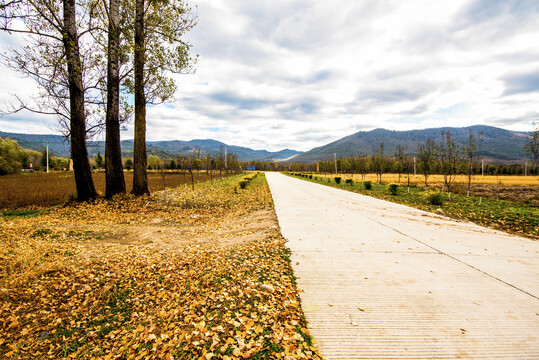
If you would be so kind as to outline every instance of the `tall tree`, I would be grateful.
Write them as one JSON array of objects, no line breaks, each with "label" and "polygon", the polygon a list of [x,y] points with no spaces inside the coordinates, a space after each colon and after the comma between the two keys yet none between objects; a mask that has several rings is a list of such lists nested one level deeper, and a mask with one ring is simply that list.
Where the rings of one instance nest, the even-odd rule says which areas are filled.
[{"label": "tall tree", "polygon": [[[86,144],[87,127],[85,101],[86,89],[83,82],[83,72],[86,67],[81,60],[80,39],[86,32],[79,32],[75,0],[66,0],[55,2],[43,0],[33,1],[2,1],[0,8],[2,22],[1,29],[10,32],[26,34],[30,44],[21,51],[11,50],[11,56],[4,59],[8,65],[36,81],[43,92],[37,112],[57,115],[61,123],[65,122],[71,142],[71,150],[78,200],[89,200],[97,196],[92,179]],[[25,109],[32,110],[28,105],[22,103],[14,112]]]},{"label": "tall tree", "polygon": [[135,98],[135,125],[133,194],[140,195],[149,193],[146,170],[146,147],[145,143],[146,129],[146,103],[154,104],[172,100],[177,88],[173,79],[168,76],[169,73],[190,73],[196,60],[189,56],[190,45],[182,40],[182,35],[196,25],[197,20],[196,16],[192,15],[186,3],[182,1],[157,0],[153,1],[135,0],[135,32],[134,55],[134,83],[131,88]]},{"label": "tall tree", "polygon": [[539,123],[536,123],[536,129],[532,132],[531,133],[528,138],[525,146],[525,150],[528,155],[536,167],[539,167]]},{"label": "tall tree", "polygon": [[120,134],[120,63],[119,59],[120,47],[120,28],[119,24],[120,12],[120,0],[110,0],[108,11],[108,44],[107,77],[107,98],[106,121],[105,155],[106,161],[106,189],[105,197],[111,197],[116,194],[125,193],[126,189],[121,155]]},{"label": "tall tree", "polygon": [[70,116],[71,154],[73,161],[74,173],[77,191],[77,199],[83,201],[95,198],[97,194],[93,183],[86,144],[86,125],[85,102],[82,78],[82,65],[80,59],[78,35],[77,33],[75,0],[63,0],[64,25],[62,31],[68,69],[68,75],[70,106]]},{"label": "tall tree", "polygon": [[134,59],[134,86],[135,108],[134,152],[134,173],[132,194],[139,195],[149,194],[149,190],[146,170],[147,166],[146,143],[146,101],[144,85],[145,46],[144,29],[144,16],[145,4],[144,0],[135,0],[135,26]]}]

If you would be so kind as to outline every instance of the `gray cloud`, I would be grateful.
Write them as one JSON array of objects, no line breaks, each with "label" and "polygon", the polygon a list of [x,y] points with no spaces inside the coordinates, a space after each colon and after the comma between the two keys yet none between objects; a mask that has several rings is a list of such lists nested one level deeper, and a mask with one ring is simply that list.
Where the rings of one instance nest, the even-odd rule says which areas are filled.
[{"label": "gray cloud", "polygon": [[214,101],[231,105],[241,110],[251,110],[255,109],[264,108],[275,104],[277,102],[267,99],[263,99],[251,97],[241,96],[237,94],[230,92],[216,92],[209,95],[209,99]]},{"label": "gray cloud", "polygon": [[356,96],[357,102],[361,103],[376,104],[391,103],[416,101],[428,94],[434,91],[434,88],[425,84],[420,86],[419,84],[414,86],[412,85],[408,87],[396,86],[394,88],[384,89],[369,89],[367,88],[358,92]]},{"label": "gray cloud", "polygon": [[503,79],[505,86],[504,96],[524,93],[533,92],[539,91],[539,71],[536,71],[528,73],[514,74],[505,76]]},{"label": "gray cloud", "polygon": [[505,127],[518,126],[522,127],[522,124],[528,124],[530,125],[534,123],[539,122],[539,112],[529,112],[520,117],[512,118],[493,118],[489,119],[488,124],[496,126]]},{"label": "gray cloud", "polygon": [[304,139],[304,141],[318,142],[324,144],[322,143],[327,143],[336,140],[334,136],[323,133],[320,132],[320,129],[313,128],[309,129],[300,131],[294,133],[294,136],[298,138]]},{"label": "gray cloud", "polygon": [[[539,37],[539,0],[472,0],[461,2],[421,0],[413,1],[338,1],[334,4],[324,0],[265,0],[253,2],[234,0],[192,0],[191,5],[198,5],[199,24],[186,38],[200,56],[196,75],[179,77],[179,99],[172,107],[158,106],[148,110],[148,132],[153,139],[169,138],[175,134],[200,138],[212,137],[225,142],[253,146],[267,146],[274,151],[284,147],[305,150],[356,132],[377,127],[405,128],[450,124],[454,126],[487,123],[511,127],[530,123],[526,118],[535,111],[537,101],[531,97],[539,87],[539,51],[534,40]],[[17,41],[0,33],[0,44]],[[5,84],[0,91],[0,104],[8,92]],[[466,108],[457,111],[455,105],[466,103]],[[5,130],[5,118],[0,120],[0,129]],[[11,129],[17,127],[18,120],[13,119]],[[26,124],[35,124],[31,118]]]},{"label": "gray cloud", "polygon": [[518,19],[525,19],[536,18],[535,13],[539,12],[539,3],[534,0],[474,0],[458,14],[461,24],[477,24],[494,21],[504,14],[509,14]]},{"label": "gray cloud", "polygon": [[326,82],[335,78],[335,74],[329,70],[321,70],[309,75],[301,77],[286,77],[282,79],[286,82],[289,82],[296,85],[309,85],[318,84]]},{"label": "gray cloud", "polygon": [[451,33],[451,39],[458,48],[469,50],[479,47],[503,46],[503,42],[527,31],[532,31],[537,29],[537,15],[539,12],[539,2],[532,0],[476,0],[467,5],[456,15],[452,24],[448,29]]}]

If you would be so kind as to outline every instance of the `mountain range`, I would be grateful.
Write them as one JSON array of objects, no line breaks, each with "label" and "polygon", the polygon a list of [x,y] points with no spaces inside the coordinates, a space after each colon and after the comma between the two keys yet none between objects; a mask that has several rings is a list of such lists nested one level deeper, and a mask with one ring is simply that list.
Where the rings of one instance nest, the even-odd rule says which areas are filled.
[{"label": "mountain range", "polygon": [[[313,162],[321,160],[333,159],[335,153],[337,157],[372,154],[374,148],[378,148],[383,141],[386,154],[393,155],[398,144],[405,147],[407,154],[413,156],[419,144],[431,139],[439,142],[442,131],[450,131],[456,142],[463,145],[468,139],[470,129],[476,136],[482,131],[482,141],[480,145],[480,153],[484,159],[494,162],[521,162],[527,160],[524,149],[529,133],[525,132],[512,131],[490,126],[478,125],[468,127],[450,127],[403,131],[396,131],[381,129],[377,129],[370,131],[361,131],[323,146],[318,147],[303,153],[298,151],[287,149],[276,152],[272,152],[264,150],[256,150],[245,147],[230,145],[211,139],[183,141],[179,140],[167,141],[147,141],[147,153],[166,158],[173,158],[179,155],[187,155],[194,149],[199,149],[202,154],[216,155],[225,147],[229,153],[236,153],[239,161],[266,161]],[[47,143],[54,156],[69,157],[69,144],[61,135],[45,135],[21,134],[0,132],[0,137],[15,139],[21,147],[38,151],[43,151]],[[88,143],[89,156],[92,157],[99,152],[104,155],[104,141],[96,141]],[[133,140],[125,140],[121,142],[123,157],[133,157]]]},{"label": "mountain range", "polygon": [[477,136],[481,131],[483,140],[479,145],[480,153],[485,160],[496,162],[519,162],[527,159],[524,149],[529,133],[525,132],[512,131],[490,126],[480,125],[466,127],[449,127],[404,131],[394,131],[382,129],[377,129],[370,131],[361,131],[328,144],[297,155],[290,159],[291,162],[315,162],[321,160],[333,159],[335,153],[337,157],[343,156],[372,154],[374,148],[379,148],[379,143],[384,142],[385,154],[392,156],[395,152],[397,145],[404,146],[408,155],[414,156],[418,145],[429,139],[440,142],[442,131],[450,131],[456,143],[463,145],[468,141],[470,129]]},{"label": "mountain range", "polygon": [[[282,161],[300,153],[299,151],[287,149],[275,152],[263,150],[255,150],[250,148],[225,144],[225,143],[210,139],[198,140],[183,141],[179,140],[165,141],[147,141],[147,151],[148,155],[155,155],[165,158],[174,158],[180,155],[187,155],[195,149],[199,149],[203,155],[206,154],[216,155],[220,152],[222,147],[227,149],[227,153],[235,153],[240,161]],[[45,149],[48,142],[49,150],[54,156],[65,157],[70,157],[70,146],[68,141],[61,135],[43,135],[12,133],[0,132],[0,138],[9,138],[17,141],[20,146],[24,148],[41,152]],[[90,157],[94,156],[99,152],[103,155],[105,151],[105,145],[104,141],[90,141],[88,144],[88,152]],[[133,140],[121,140],[122,157],[133,157]]]}]

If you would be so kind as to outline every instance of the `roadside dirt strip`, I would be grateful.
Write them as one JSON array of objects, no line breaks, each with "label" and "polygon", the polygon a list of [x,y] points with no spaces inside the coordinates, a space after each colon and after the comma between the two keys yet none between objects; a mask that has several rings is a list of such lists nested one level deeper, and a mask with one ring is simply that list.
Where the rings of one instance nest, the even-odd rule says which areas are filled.
[{"label": "roadside dirt strip", "polygon": [[465,222],[460,222],[404,206],[289,177],[278,173],[266,173],[282,233],[292,251],[293,268],[301,291],[302,305],[314,337],[322,354],[328,359],[539,359],[539,242],[506,234]]}]

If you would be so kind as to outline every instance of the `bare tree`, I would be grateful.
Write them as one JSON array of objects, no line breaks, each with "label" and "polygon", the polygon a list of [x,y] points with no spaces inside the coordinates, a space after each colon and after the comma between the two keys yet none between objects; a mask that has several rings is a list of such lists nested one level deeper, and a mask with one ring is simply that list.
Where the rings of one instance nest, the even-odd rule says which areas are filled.
[{"label": "bare tree", "polygon": [[134,75],[135,119],[134,142],[134,173],[132,194],[139,195],[149,194],[148,182],[146,169],[147,167],[146,142],[146,101],[144,85],[145,44],[144,29],[144,0],[135,0],[136,13],[135,18],[135,32],[134,55]]},{"label": "bare tree", "polygon": [[432,174],[434,170],[437,153],[436,144],[432,139],[427,139],[425,144],[419,144],[417,151],[417,156],[419,160],[419,169],[423,175],[425,180],[425,190],[427,190],[427,185],[428,177]]},{"label": "bare tree", "polygon": [[441,170],[444,178],[444,184],[447,192],[450,193],[452,184],[455,180],[462,157],[459,145],[454,140],[451,134],[450,130],[443,130],[442,132],[440,145],[438,147],[437,152]]},{"label": "bare tree", "polygon": [[[168,77],[169,73],[190,73],[195,60],[189,56],[190,45],[182,40],[182,35],[196,25],[197,18],[191,14],[190,10],[184,2],[160,0],[154,1],[135,0],[134,71],[134,82],[130,88],[134,92],[135,102],[134,166],[133,194],[138,195],[149,194],[148,182],[146,171],[146,104],[150,103],[154,104],[171,100],[177,88],[173,79]],[[129,82],[125,84],[129,87]]]},{"label": "bare tree", "polygon": [[75,0],[64,0],[64,18],[63,41],[66,51],[66,55],[68,70],[68,77],[70,104],[71,154],[73,161],[75,179],[77,191],[77,199],[82,200],[88,200],[96,197],[97,195],[93,182],[91,172],[86,144],[86,126],[84,93],[82,79],[82,65],[80,59],[76,21],[76,15]]},{"label": "bare tree", "polygon": [[[58,120],[57,130],[67,138],[71,135],[70,119],[71,115],[68,71],[65,45],[63,39],[63,1],[31,0],[11,1],[2,0],[0,8],[1,29],[13,33],[23,34],[27,46],[9,49],[9,53],[3,56],[3,64],[34,80],[38,85],[36,94],[29,98],[23,98],[15,94],[14,100],[4,112],[10,114],[25,110],[44,115],[54,115]],[[77,0],[75,4],[77,41],[85,107],[86,139],[93,137],[104,128],[104,112],[106,101],[105,85],[106,81],[106,63],[100,50],[96,45],[94,35],[103,30],[94,10],[94,0]],[[17,19],[23,21],[12,21]]]},{"label": "bare tree", "polygon": [[389,163],[384,153],[384,142],[380,142],[378,148],[373,148],[372,167],[376,174],[378,183],[382,183],[382,177],[387,168]]},{"label": "bare tree", "polygon": [[467,143],[465,143],[462,149],[463,153],[463,158],[466,165],[466,171],[468,180],[467,189],[467,196],[469,196],[471,187],[472,176],[475,168],[479,162],[480,158],[480,154],[478,140],[480,144],[482,141],[483,131],[480,132],[477,137],[474,135],[472,129],[469,129],[469,135]]},{"label": "bare tree", "polygon": [[111,197],[116,194],[125,193],[126,189],[121,154],[120,131],[120,37],[121,30],[119,22],[120,18],[120,0],[110,0],[108,11],[108,43],[107,88],[106,129],[105,147],[106,167],[106,197]]},{"label": "bare tree", "polygon": [[398,173],[398,180],[400,184],[401,173],[405,170],[406,162],[406,147],[401,145],[396,145],[395,157],[396,161],[395,161],[393,166],[394,170]]},{"label": "bare tree", "polygon": [[57,115],[61,121],[68,124],[77,193],[77,199],[82,201],[97,197],[92,178],[86,144],[87,127],[86,122],[87,111],[85,107],[85,95],[86,89],[83,82],[85,65],[81,60],[80,38],[87,33],[80,30],[77,20],[77,12],[75,0],[63,0],[62,6],[43,0],[32,1],[2,1],[0,8],[1,29],[13,33],[25,34],[30,44],[21,51],[11,50],[11,56],[3,58],[8,65],[36,81],[43,92],[45,97],[35,110],[23,102],[13,112],[24,110],[33,110],[40,113]]},{"label": "bare tree", "polygon": [[536,128],[529,136],[527,140],[527,142],[525,146],[525,150],[528,155],[533,163],[536,167],[539,167],[539,123],[536,123]]}]

